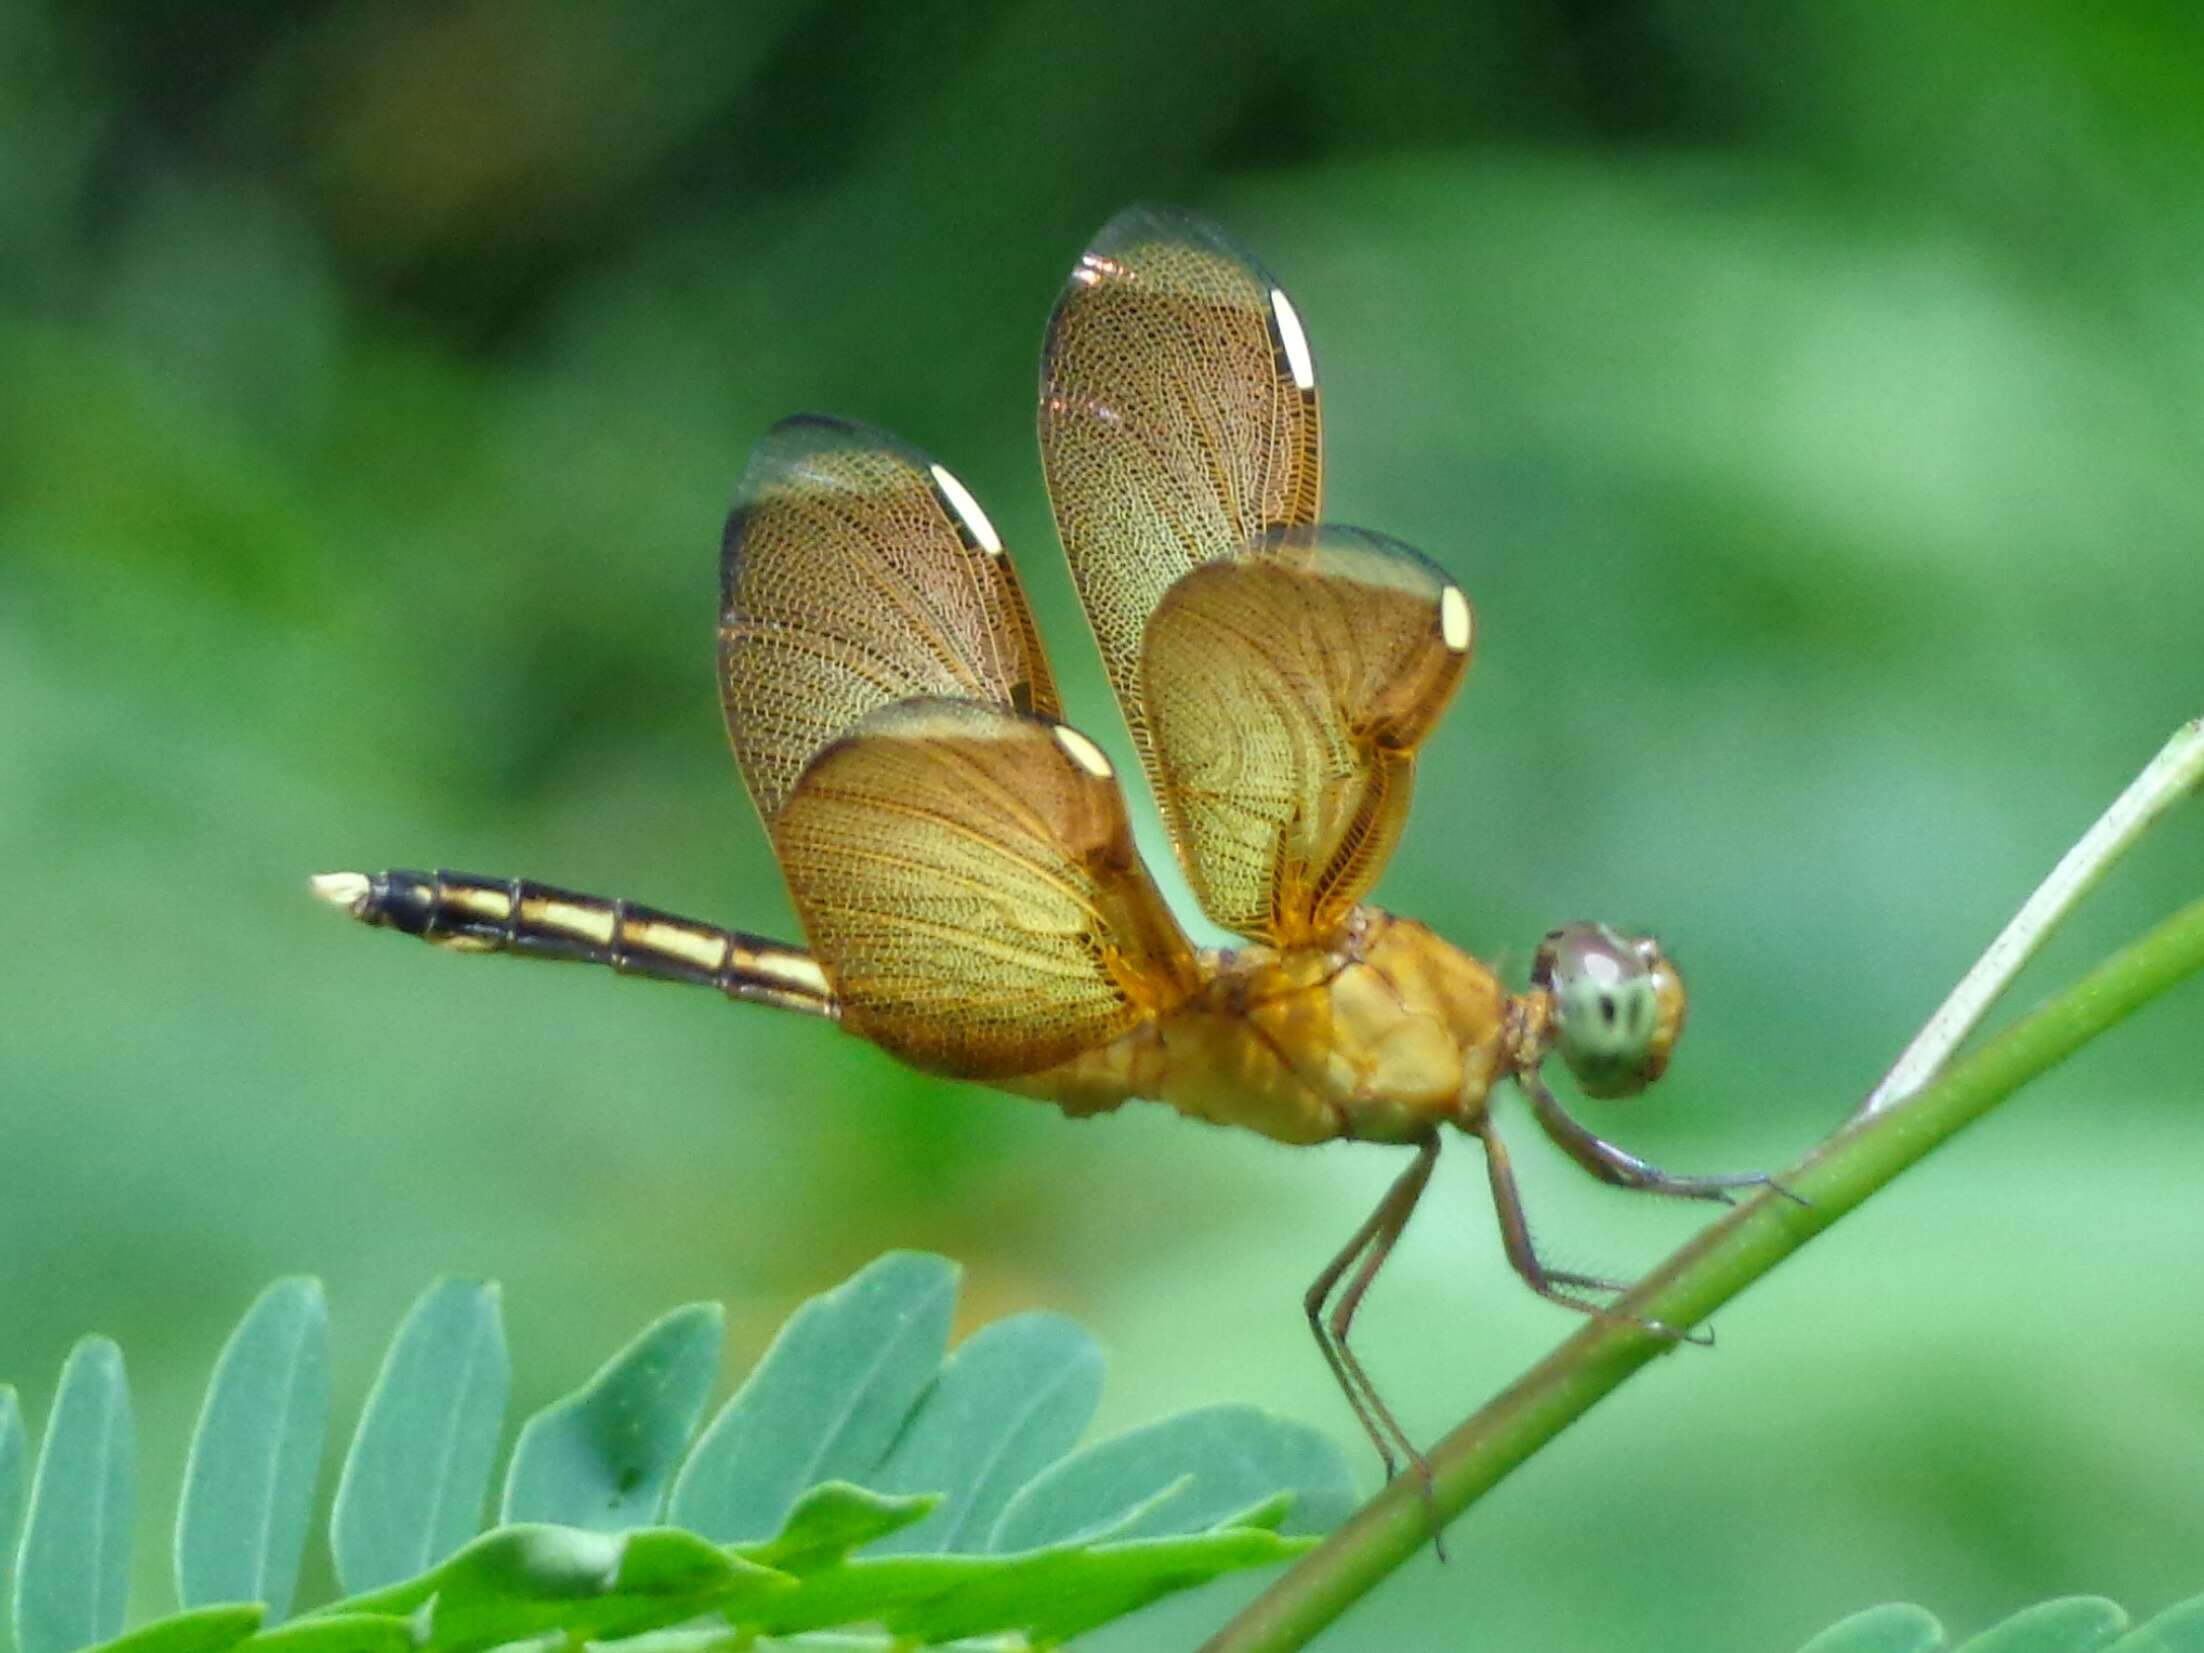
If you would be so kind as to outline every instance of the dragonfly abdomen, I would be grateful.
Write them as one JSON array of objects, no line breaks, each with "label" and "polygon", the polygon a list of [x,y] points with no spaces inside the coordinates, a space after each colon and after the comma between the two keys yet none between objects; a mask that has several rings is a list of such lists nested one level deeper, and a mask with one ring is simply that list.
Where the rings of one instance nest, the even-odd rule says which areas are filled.
[{"label": "dragonfly abdomen", "polygon": [[632,902],[582,894],[523,879],[498,879],[442,870],[430,873],[399,869],[372,874],[324,874],[312,881],[315,893],[370,926],[390,928],[456,951],[499,952],[604,965],[626,974],[709,986],[731,997],[832,1018],[838,1010],[823,973],[808,952],[755,935],[704,924]]}]

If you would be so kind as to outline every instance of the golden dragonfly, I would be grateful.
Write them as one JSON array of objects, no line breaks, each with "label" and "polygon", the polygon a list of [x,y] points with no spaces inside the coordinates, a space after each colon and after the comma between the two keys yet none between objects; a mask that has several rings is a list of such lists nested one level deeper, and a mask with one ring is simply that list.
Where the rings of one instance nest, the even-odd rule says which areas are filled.
[{"label": "golden dragonfly", "polygon": [[1522,992],[1421,924],[1365,903],[1408,815],[1416,755],[1457,689],[1473,650],[1472,604],[1440,566],[1395,538],[1322,522],[1319,387],[1307,335],[1287,292],[1219,227],[1178,211],[1132,208],[1105,226],[1072,270],[1047,327],[1037,423],[1048,494],[1080,598],[1177,856],[1202,909],[1246,946],[1192,946],[1137,856],[1117,775],[1095,741],[1068,724],[1013,562],[979,502],[943,464],[877,429],[807,414],[774,427],[752,455],[722,541],[718,673],[729,737],[789,888],[808,948],[523,880],[405,871],[321,874],[314,890],[358,919],[457,949],[591,962],[828,1019],[915,1067],[1095,1115],[1139,1098],[1295,1145],[1346,1139],[1412,1148],[1413,1160],[1304,1296],[1315,1339],[1390,1476],[1401,1456],[1425,1464],[1347,1343],[1354,1316],[1430,1180],[1445,1125],[1480,1139],[1507,1260],[1538,1295],[1593,1315],[1625,1282],[1548,1267],[1538,1254],[1487,1098],[1511,1079],[1552,1141],[1598,1179],[1666,1195],[1721,1201],[1764,1175],[1671,1176],[1573,1121],[1540,1075],[1556,1052],[1589,1097],[1629,1097],[1662,1075],[1686,1017],[1684,978],[1655,939],[1580,921],[1545,936]]}]

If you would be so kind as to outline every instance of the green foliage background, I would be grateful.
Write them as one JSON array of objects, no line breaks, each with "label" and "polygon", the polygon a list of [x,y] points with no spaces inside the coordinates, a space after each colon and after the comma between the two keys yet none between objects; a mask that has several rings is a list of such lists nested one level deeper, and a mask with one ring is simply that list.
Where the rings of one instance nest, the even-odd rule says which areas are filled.
[{"label": "green foliage background", "polygon": [[[1038,1305],[1078,1315],[1113,1349],[1105,1424],[1243,1398],[1352,1432],[1299,1320],[1298,1292],[1396,1168],[1379,1149],[1289,1152],[1138,1110],[1094,1124],[930,1083],[817,1026],[584,973],[458,960],[342,928],[300,893],[323,866],[443,865],[529,874],[786,934],[786,901],[724,751],[709,666],[716,533],[748,444],[779,414],[817,407],[887,424],[957,468],[1018,551],[1081,722],[1125,752],[1050,531],[1030,435],[1040,324],[1084,237],[1129,199],[1179,200],[1226,220],[1292,287],[1326,375],[1332,512],[1424,545],[1469,587],[1484,629],[1468,692],[1431,747],[1416,818],[1381,897],[1519,968],[1543,927],[1582,914],[1657,926],[1690,971],[1697,1004],[1673,1078],[1613,1130],[1678,1169],[1779,1163],[1829,1129],[2047,864],[2204,694],[2203,24],[2188,4],[1751,4],[1744,0],[1188,7],[1161,1],[604,7],[540,1],[0,9],[0,1028],[0,1367],[40,1415],[69,1339],[96,1327],[130,1351],[150,1508],[167,1501],[206,1364],[261,1282],[312,1270],[349,1309],[335,1349],[341,1410],[355,1404],[390,1321],[436,1271],[506,1281],[522,1407],[548,1399],[662,1306],[723,1297],[737,1371],[793,1303],[896,1244],[963,1259],[971,1322]],[[1339,1648],[1786,1646],[1857,1605],[1910,1597],[1962,1627],[2060,1590],[2102,1591],[2145,1613],[2204,1586],[2202,995],[2192,984],[1909,1181],[1595,1416],[1322,1645]],[[1447,1425],[1568,1328],[1505,1274],[1472,1151],[1456,1152],[1364,1320],[1364,1352],[1419,1430]],[[1590,1188],[1517,1129],[1543,1239],[1559,1259],[1624,1270],[1686,1232],[1696,1214]],[[2066,970],[2199,888],[2204,811],[2191,811],[2120,875],[2032,979]],[[1165,1607],[1141,1645],[1188,1645],[1215,1600]],[[146,1554],[141,1611],[161,1609],[163,1558]]]}]

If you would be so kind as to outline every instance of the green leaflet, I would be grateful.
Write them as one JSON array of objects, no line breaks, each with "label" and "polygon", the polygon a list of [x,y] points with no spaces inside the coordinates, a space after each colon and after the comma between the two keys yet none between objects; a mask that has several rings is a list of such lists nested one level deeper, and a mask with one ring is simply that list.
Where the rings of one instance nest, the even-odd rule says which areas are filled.
[{"label": "green leaflet", "polygon": [[736,1553],[757,1564],[793,1574],[806,1574],[846,1559],[850,1553],[924,1519],[938,1502],[934,1497],[899,1497],[874,1493],[844,1482],[831,1482],[807,1490],[778,1533],[768,1540],[734,1548]]},{"label": "green leaflet", "polygon": [[477,1531],[501,1426],[510,1375],[495,1285],[456,1277],[434,1283],[406,1317],[386,1355],[345,1462],[332,1517],[331,1544],[342,1587],[356,1593],[410,1577],[456,1549]]},{"label": "green leaflet", "polygon": [[532,1416],[520,1432],[506,1481],[501,1518],[506,1523],[543,1522],[614,1532],[649,1525],[658,1517],[669,1483],[709,1401],[717,1377],[725,1316],[717,1304],[697,1304],[673,1311],[644,1330],[577,1391]]},{"label": "green leaflet", "polygon": [[2204,1653],[2204,1595],[2169,1608],[2111,1645],[2107,1653]]},{"label": "green leaflet", "polygon": [[103,1645],[96,1653],[220,1653],[250,1638],[262,1623],[263,1611],[259,1605],[225,1604],[193,1608],[135,1630]]},{"label": "green leaflet", "polygon": [[843,1285],[804,1304],[782,1329],[741,1388],[715,1418],[676,1479],[669,1508],[672,1523],[722,1542],[761,1539],[775,1532],[804,1489],[829,1480],[864,1481],[877,1469],[914,1406],[940,1370],[959,1273],[945,1258],[898,1251],[879,1258]]},{"label": "green leaflet", "polygon": [[2023,1610],[1960,1645],[1957,1653],[2094,1653],[2110,1645],[2128,1626],[2127,1614],[2111,1601],[2096,1597],[2073,1597],[2044,1602]]},{"label": "green leaflet", "polygon": [[253,1637],[249,1645],[251,1653],[413,1653],[415,1624],[409,1617],[328,1611],[316,1616],[297,1619]]},{"label": "green leaflet", "polygon": [[121,1630],[127,1592],[134,1488],[133,1423],[121,1352],[110,1339],[91,1337],[78,1342],[65,1363],[32,1488],[17,1575],[14,1620],[18,1653],[64,1653],[112,1638]]},{"label": "green leaflet", "polygon": [[984,1550],[988,1534],[1015,1493],[1072,1447],[1089,1424],[1100,1398],[1104,1365],[1101,1349],[1084,1329],[1062,1316],[1032,1312],[995,1323],[970,1336],[950,1357],[872,1482],[884,1491],[940,1493],[942,1506],[924,1519],[879,1541],[880,1552]]},{"label": "green leaflet", "polygon": [[1355,1498],[1340,1450],[1327,1436],[1246,1405],[1226,1405],[1200,1409],[1102,1441],[1065,1458],[1033,1480],[1011,1500],[987,1541],[990,1551],[1024,1550],[1065,1543],[1162,1535],[1208,1528],[1282,1491],[1296,1495],[1293,1523],[1298,1531],[1322,1531],[1343,1517]]},{"label": "green leaflet", "polygon": [[855,1551],[924,1516],[931,1500],[886,1498],[851,1487],[829,1485],[805,1495],[781,1535],[740,1553],[797,1578],[794,1590],[765,1598],[753,1615],[735,1615],[744,1628],[775,1636],[872,1621],[919,1643],[1016,1632],[1042,1643],[1062,1640],[1179,1590],[1235,1570],[1287,1560],[1314,1542],[1281,1537],[1262,1526],[1283,1516],[1283,1499],[1250,1514],[1251,1525],[1178,1537],[1087,1547],[1073,1545],[1016,1555],[856,1555]]},{"label": "green leaflet", "polygon": [[1003,1571],[994,1577],[974,1579],[948,1596],[893,1613],[886,1619],[890,1626],[925,1643],[983,1634],[992,1626],[1013,1623],[1037,1643],[1061,1642],[1144,1607],[1164,1596],[1242,1569],[1280,1564],[1304,1552],[1315,1542],[1251,1528],[1136,1541],[1084,1550],[1073,1548],[1002,1559]]},{"label": "green leaflet", "polygon": [[1945,1646],[1945,1633],[1939,1621],[1924,1608],[1904,1603],[1890,1603],[1866,1609],[1824,1629],[1805,1644],[1799,1653],[1932,1653]]},{"label": "green leaflet", "polygon": [[910,1555],[855,1559],[808,1574],[793,1591],[767,1601],[745,1626],[773,1636],[874,1621],[919,1644],[1015,1632],[1044,1643],[1066,1639],[1170,1593],[1236,1570],[1288,1560],[1309,1544],[1255,1528],[1233,1530],[1086,1548],[1073,1546],[1019,1555]]},{"label": "green leaflet", "polygon": [[318,1281],[292,1277],[270,1286],[252,1306],[218,1359],[192,1444],[176,1528],[175,1561],[178,1598],[187,1608],[225,1602],[261,1602],[276,1619],[288,1610],[307,1534],[329,1405],[326,1304]]},{"label": "green leaflet", "polygon": [[25,1441],[17,1395],[12,1386],[0,1385],[0,1653],[9,1653],[13,1646],[13,1582],[18,1536],[25,1494]]},{"label": "green leaflet", "polygon": [[717,1548],[690,1533],[661,1529],[614,1535],[560,1527],[504,1527],[477,1539],[431,1571],[397,1585],[338,1604],[337,1612],[413,1619],[418,1647],[441,1650],[482,1648],[554,1630],[571,1639],[608,1639],[674,1624],[708,1612],[735,1613],[791,1585],[786,1576]]}]

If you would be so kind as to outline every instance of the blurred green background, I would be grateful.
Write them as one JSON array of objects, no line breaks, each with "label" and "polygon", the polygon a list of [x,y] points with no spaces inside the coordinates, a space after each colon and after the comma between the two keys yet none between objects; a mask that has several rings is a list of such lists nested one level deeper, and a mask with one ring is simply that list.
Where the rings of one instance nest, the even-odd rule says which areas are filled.
[{"label": "blurred green background", "polygon": [[[887,1246],[938,1247],[968,1266],[966,1323],[1041,1304],[1081,1316],[1114,1352],[1107,1425],[1244,1397],[1320,1422],[1365,1456],[1300,1321],[1298,1293],[1398,1167],[1386,1150],[1288,1151],[1137,1108],[1096,1123],[923,1080],[817,1025],[587,972],[458,959],[344,927],[302,893],[317,868],[444,865],[534,876],[787,934],[787,902],[725,751],[710,668],[717,531],[748,445],[780,414],[818,408],[878,422],[937,452],[975,489],[1020,557],[1080,722],[1126,751],[1050,529],[1031,433],[1041,323],[1086,236],[1128,200],[1176,200],[1227,221],[1292,288],[1325,372],[1331,512],[1428,547],[1479,604],[1480,661],[1428,754],[1415,821],[1379,896],[1519,971],[1543,928],[1576,915],[1657,926],[1692,975],[1692,1035],[1653,1098],[1587,1116],[1677,1170],[1781,1164],[1831,1128],[2039,875],[2179,720],[2204,710],[2204,25],[2192,4],[1495,0],[1477,4],[902,3],[65,6],[0,7],[0,974],[0,1366],[39,1417],[73,1336],[120,1337],[140,1396],[144,1506],[167,1506],[206,1364],[258,1285],[282,1271],[321,1274],[337,1313],[340,1408],[355,1403],[394,1318],[438,1270],[504,1280],[523,1406],[551,1396],[662,1307],[724,1298],[738,1371],[790,1306]],[[1910,1596],[1964,1628],[2046,1593],[2101,1590],[2145,1611],[2204,1587],[2204,989],[2192,982],[1965,1138],[1720,1317],[1720,1349],[1666,1360],[1559,1443],[1320,1645],[1328,1649],[1785,1648],[1850,1608]],[[1572,1328],[1504,1271],[1474,1150],[1459,1148],[1368,1309],[1360,1346],[1415,1429],[1435,1435]],[[1628,1272],[1689,1233],[1699,1213],[1590,1186],[1516,1121],[1533,1213],[1556,1260]],[[2040,993],[2204,885],[2204,807],[2147,845],[2028,978]],[[1224,1601],[1172,1605],[1110,1646],[1189,1647]],[[159,1544],[144,1538],[142,1609],[166,1600]]]}]

